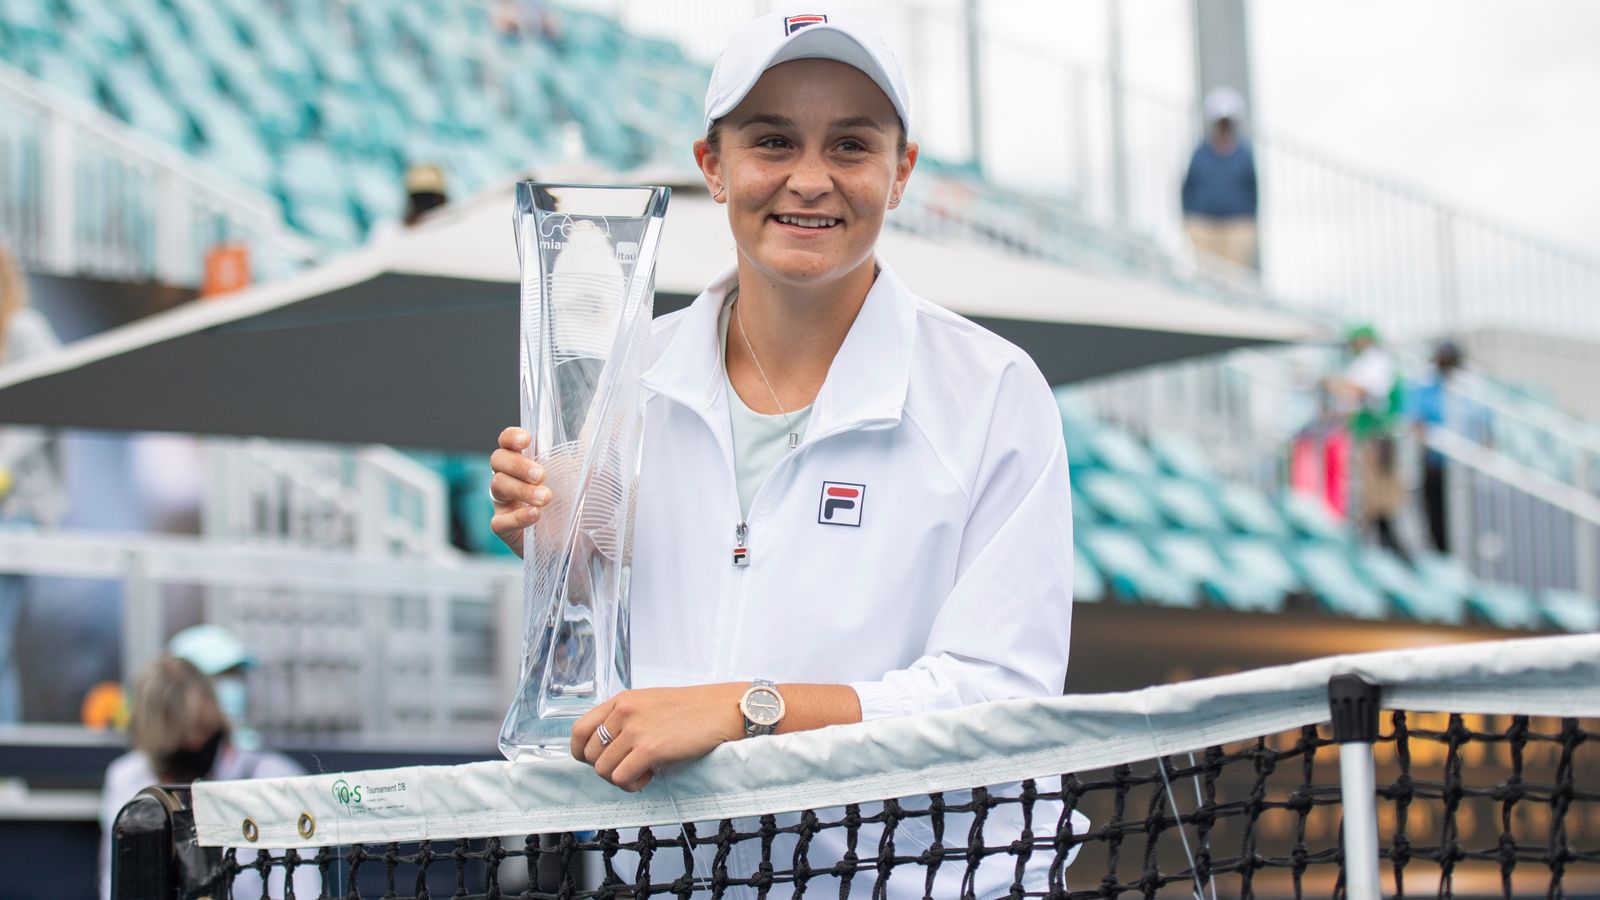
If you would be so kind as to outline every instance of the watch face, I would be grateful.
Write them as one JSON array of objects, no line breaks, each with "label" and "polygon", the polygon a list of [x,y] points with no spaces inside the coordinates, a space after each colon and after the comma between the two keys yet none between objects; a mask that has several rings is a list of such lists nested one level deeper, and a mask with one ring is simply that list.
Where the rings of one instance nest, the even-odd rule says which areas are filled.
[{"label": "watch face", "polygon": [[774,691],[763,689],[751,690],[745,700],[745,716],[758,725],[773,725],[780,719],[782,711],[781,699]]}]

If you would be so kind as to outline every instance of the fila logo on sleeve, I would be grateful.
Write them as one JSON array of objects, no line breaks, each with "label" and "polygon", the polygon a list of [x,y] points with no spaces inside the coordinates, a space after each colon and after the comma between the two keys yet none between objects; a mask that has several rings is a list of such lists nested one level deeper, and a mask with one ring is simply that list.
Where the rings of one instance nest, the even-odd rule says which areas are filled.
[{"label": "fila logo on sleeve", "polygon": [[825,481],[822,486],[818,522],[821,524],[860,527],[864,505],[865,485],[861,484],[830,482]]},{"label": "fila logo on sleeve", "polygon": [[790,36],[805,27],[817,24],[824,24],[828,21],[826,15],[816,14],[788,16],[784,20],[785,36]]}]

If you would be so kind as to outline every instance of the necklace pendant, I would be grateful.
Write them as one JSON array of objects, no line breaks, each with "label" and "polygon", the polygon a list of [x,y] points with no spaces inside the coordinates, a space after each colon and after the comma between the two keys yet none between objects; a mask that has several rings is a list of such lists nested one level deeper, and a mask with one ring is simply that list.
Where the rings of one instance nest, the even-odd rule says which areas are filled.
[{"label": "necklace pendant", "polygon": [[798,433],[792,432],[789,434],[788,447],[791,451],[797,448],[800,439]]}]

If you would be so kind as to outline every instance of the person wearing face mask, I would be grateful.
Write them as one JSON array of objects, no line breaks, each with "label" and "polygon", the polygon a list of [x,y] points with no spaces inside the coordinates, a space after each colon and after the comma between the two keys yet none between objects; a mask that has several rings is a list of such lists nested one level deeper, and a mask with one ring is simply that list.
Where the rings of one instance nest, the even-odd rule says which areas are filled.
[{"label": "person wearing face mask", "polygon": [[[110,897],[112,830],[118,812],[144,788],[156,785],[188,785],[199,779],[218,780],[305,775],[304,768],[282,754],[243,749],[232,742],[230,725],[210,680],[191,661],[175,656],[162,656],[143,668],[134,681],[129,728],[130,751],[114,760],[107,769],[102,796],[100,817],[102,836],[99,865],[101,898]],[[244,872],[233,884],[238,896],[260,896],[259,875]],[[315,871],[296,874],[295,890],[303,896],[315,896],[318,889]],[[283,896],[282,875],[268,892],[271,896]]]},{"label": "person wearing face mask", "polygon": [[255,750],[261,748],[260,734],[249,723],[249,697],[245,673],[255,665],[255,659],[241,640],[230,630],[218,625],[207,623],[189,627],[175,634],[168,644],[168,653],[187,660],[209,678],[220,708],[229,723],[231,743],[243,749]]},{"label": "person wearing face mask", "polygon": [[[705,107],[706,134],[692,148],[712,199],[726,208],[737,251],[730,266],[688,308],[655,320],[642,380],[646,401],[631,577],[633,689],[603,703],[574,723],[571,753],[620,788],[639,791],[664,766],[701,757],[723,742],[1063,691],[1069,645],[1073,548],[1067,459],[1056,401],[1035,363],[1013,344],[917,296],[877,251],[886,215],[899,206],[918,158],[905,79],[880,33],[852,16],[809,13],[765,15],[736,30],[713,69]],[[494,531],[517,553],[552,496],[525,429],[507,428],[491,456]],[[825,865],[847,849],[826,832],[812,841],[812,865]],[[739,848],[729,870],[758,865]],[[935,897],[962,891],[952,882],[933,889]]]}]

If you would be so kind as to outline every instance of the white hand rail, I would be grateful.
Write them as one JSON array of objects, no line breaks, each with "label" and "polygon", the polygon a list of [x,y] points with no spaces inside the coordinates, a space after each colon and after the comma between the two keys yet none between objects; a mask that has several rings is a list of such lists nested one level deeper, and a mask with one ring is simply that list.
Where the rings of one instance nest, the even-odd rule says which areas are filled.
[{"label": "white hand rail", "polygon": [[[315,258],[316,244],[290,232],[274,199],[237,182],[233,177],[148,136],[93,107],[47,88],[21,71],[0,62],[0,143],[10,138],[23,157],[39,164],[31,190],[0,189],[0,226],[31,266],[59,275],[87,274],[157,280],[170,284],[192,285],[198,283],[203,254],[212,236],[202,225],[210,220],[229,238],[245,240],[257,255],[256,270],[271,276]],[[81,196],[86,180],[79,175],[94,171],[95,197]],[[124,227],[130,220],[149,227]],[[95,211],[80,218],[80,208]]]}]

